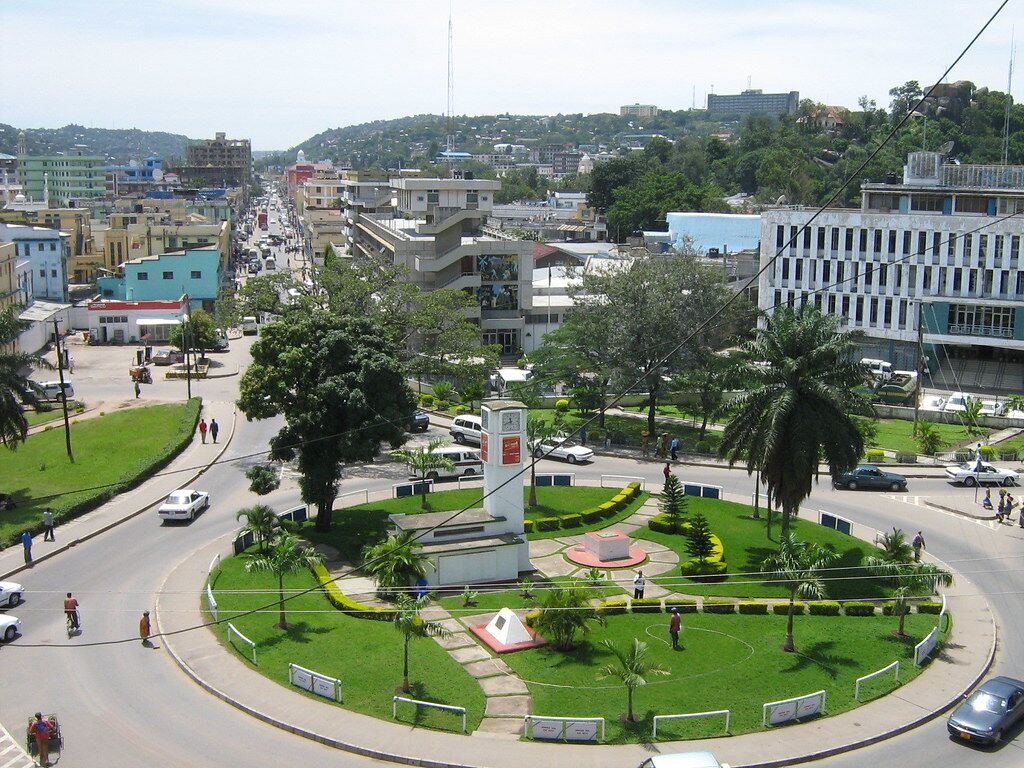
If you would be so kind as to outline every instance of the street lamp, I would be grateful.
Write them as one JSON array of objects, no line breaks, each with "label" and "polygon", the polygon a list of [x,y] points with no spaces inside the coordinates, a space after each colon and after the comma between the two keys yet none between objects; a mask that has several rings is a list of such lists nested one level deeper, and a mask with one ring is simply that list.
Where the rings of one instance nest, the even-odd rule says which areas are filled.
[{"label": "street lamp", "polygon": [[184,294],[185,311],[182,317],[182,345],[184,356],[184,361],[186,368],[187,390],[187,396],[190,401],[191,398],[191,367],[189,357],[189,351],[190,347],[189,342],[190,321],[189,304],[189,298],[188,294]]}]

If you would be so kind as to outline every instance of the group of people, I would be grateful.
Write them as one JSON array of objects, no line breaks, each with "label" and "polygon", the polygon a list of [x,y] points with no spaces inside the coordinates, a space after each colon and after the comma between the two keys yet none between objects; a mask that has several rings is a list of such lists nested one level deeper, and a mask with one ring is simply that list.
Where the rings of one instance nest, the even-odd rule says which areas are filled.
[{"label": "group of people", "polygon": [[[79,612],[79,600],[70,592],[68,592],[64,601],[64,609],[70,629],[77,632],[81,629],[81,618]],[[150,617],[150,612],[147,610],[143,612],[139,625],[139,635],[143,646],[151,647],[150,637],[152,633],[152,627]]]},{"label": "group of people", "polygon": [[[55,542],[54,521],[53,509],[47,507],[42,514],[42,520],[44,535],[43,542]],[[28,530],[24,530],[20,536],[19,540],[23,547],[24,561],[27,565],[33,565],[32,549],[33,543],[32,533]]]},{"label": "group of people", "polygon": [[[663,458],[669,458],[673,461],[678,460],[678,452],[681,445],[678,437],[670,437],[667,432],[663,432],[660,436],[656,452],[657,456]],[[646,431],[641,434],[641,451],[644,458],[648,457],[649,453],[649,435]]]},{"label": "group of people", "polygon": [[[681,650],[682,647],[679,642],[681,627],[681,617],[677,608],[673,607],[670,613],[669,632],[673,650]],[[633,599],[638,600],[643,599],[645,593],[646,581],[642,570],[638,570],[634,578],[633,583],[634,588],[633,595]]]},{"label": "group of people", "polygon": [[[1004,522],[1012,522],[1010,518],[1013,511],[1019,502],[1004,488],[1000,488],[998,494],[998,504],[994,504],[991,497],[991,489],[986,489],[985,495],[982,502],[982,506],[988,510],[996,509],[996,520],[1001,523]],[[1024,528],[1024,515],[1021,515],[1018,520],[1020,527]]]},{"label": "group of people", "polygon": [[216,420],[217,419],[212,419],[208,425],[204,418],[201,418],[198,425],[198,429],[203,443],[205,444],[207,436],[209,433],[213,443],[217,443],[220,428]]}]

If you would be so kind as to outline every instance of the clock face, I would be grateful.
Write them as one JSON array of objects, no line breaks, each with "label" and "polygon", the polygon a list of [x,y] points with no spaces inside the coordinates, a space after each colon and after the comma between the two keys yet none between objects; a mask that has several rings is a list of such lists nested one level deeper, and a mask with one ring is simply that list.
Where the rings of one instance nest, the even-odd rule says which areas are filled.
[{"label": "clock face", "polygon": [[517,410],[506,410],[501,412],[501,433],[510,433],[519,432],[521,428],[521,411]]}]

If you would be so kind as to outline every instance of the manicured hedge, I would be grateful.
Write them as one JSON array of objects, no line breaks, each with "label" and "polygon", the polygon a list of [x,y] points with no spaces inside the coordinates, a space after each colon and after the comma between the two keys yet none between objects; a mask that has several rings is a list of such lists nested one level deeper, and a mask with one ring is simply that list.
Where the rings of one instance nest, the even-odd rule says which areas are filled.
[{"label": "manicured hedge", "polygon": [[533,610],[528,612],[527,612],[523,620],[525,625],[532,627],[535,619],[539,617],[541,613],[539,610]]},{"label": "manicured hedge", "polygon": [[584,523],[591,524],[598,522],[603,516],[603,510],[596,508],[592,508],[583,511],[581,514]]},{"label": "manicured hedge", "polygon": [[530,533],[534,532],[535,528],[534,521],[531,519],[525,519],[524,522],[524,533]]},{"label": "manicured hedge", "polygon": [[[898,615],[895,601],[888,601],[883,604],[882,610],[884,615],[891,616]],[[911,606],[910,603],[905,603],[902,607],[904,614],[909,614],[911,610]]]},{"label": "manicured hedge", "polygon": [[317,564],[312,567],[313,573],[328,600],[336,608],[358,618],[364,618],[380,620],[391,620],[393,612],[385,609],[365,605],[350,598],[341,591],[325,567],[321,564]]},{"label": "manicured hedge", "polygon": [[873,616],[875,613],[875,604],[867,602],[846,602],[843,606],[844,611],[847,616]]},{"label": "manicured hedge", "polygon": [[[788,615],[789,607],[789,602],[780,602],[773,604],[772,609],[776,615]],[[793,611],[795,615],[804,615],[806,604],[797,600],[793,605]]]},{"label": "manicured hedge", "polygon": [[691,580],[699,583],[724,581],[727,577],[727,563],[723,562],[702,562],[691,560],[681,564],[681,572],[683,576]]},{"label": "manicured hedge", "polygon": [[721,600],[706,598],[703,603],[703,613],[726,614],[735,614],[737,607],[737,603],[730,600]]},{"label": "manicured hedge", "polygon": [[667,598],[664,602],[666,612],[670,612],[673,607],[678,609],[679,613],[697,613],[697,601],[693,599],[671,598]]},{"label": "manicured hedge", "polygon": [[865,453],[868,462],[873,463],[881,463],[884,459],[884,451],[881,449],[868,449]]},{"label": "manicured hedge", "polygon": [[768,604],[761,602],[753,602],[741,601],[738,606],[739,613],[749,615],[767,615],[768,611]]},{"label": "manicured hedge", "polygon": [[534,520],[535,530],[542,531],[550,531],[557,530],[560,526],[561,522],[561,518],[557,517],[547,517],[545,518],[539,518]]},{"label": "manicured hedge", "polygon": [[810,614],[822,616],[839,616],[841,605],[835,601],[811,601],[808,605]]},{"label": "manicured hedge", "polygon": [[916,607],[918,614],[928,614],[937,615],[941,612],[942,604],[941,602],[926,601],[928,602],[919,602]]},{"label": "manicured hedge", "polygon": [[561,528],[573,528],[582,524],[583,518],[581,514],[575,513],[571,513],[561,517]]},{"label": "manicured hedge", "polygon": [[617,615],[627,613],[627,599],[608,599],[601,602],[598,609],[598,613],[602,615]]},{"label": "manicured hedge", "polygon": [[598,508],[603,511],[602,512],[603,517],[609,517],[613,515],[618,511],[618,507],[615,503],[611,502],[607,502],[600,504]]},{"label": "manicured hedge", "polygon": [[612,503],[616,504],[620,509],[626,506],[631,497],[623,493],[620,493],[612,498]]},{"label": "manicured hedge", "polygon": [[688,527],[688,524],[679,519],[679,529],[665,514],[660,514],[653,517],[648,520],[648,526],[650,530],[657,532],[669,534],[682,533],[684,529]]},{"label": "manicured hedge", "polygon": [[661,600],[658,598],[640,598],[631,600],[632,613],[661,613]]}]

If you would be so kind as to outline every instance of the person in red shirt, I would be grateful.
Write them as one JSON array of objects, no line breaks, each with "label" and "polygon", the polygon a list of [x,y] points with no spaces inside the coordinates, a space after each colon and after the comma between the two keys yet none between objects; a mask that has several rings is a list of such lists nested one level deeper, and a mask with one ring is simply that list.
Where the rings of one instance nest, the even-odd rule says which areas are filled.
[{"label": "person in red shirt", "polygon": [[35,739],[38,751],[39,761],[40,766],[50,766],[48,749],[50,736],[53,730],[53,725],[49,720],[43,717],[41,713],[37,712],[29,725],[29,735]]},{"label": "person in red shirt", "polygon": [[205,445],[208,427],[208,426],[204,419],[201,419],[198,425],[198,428],[201,435],[201,440]]},{"label": "person in red shirt", "polygon": [[68,592],[64,601],[64,609],[67,617],[71,624],[73,630],[78,630],[80,627],[78,611],[79,601]]},{"label": "person in red shirt", "polygon": [[681,627],[681,618],[677,608],[673,606],[670,621],[669,630],[672,641],[672,646],[673,650],[678,650],[681,648],[679,644],[679,638]]}]

